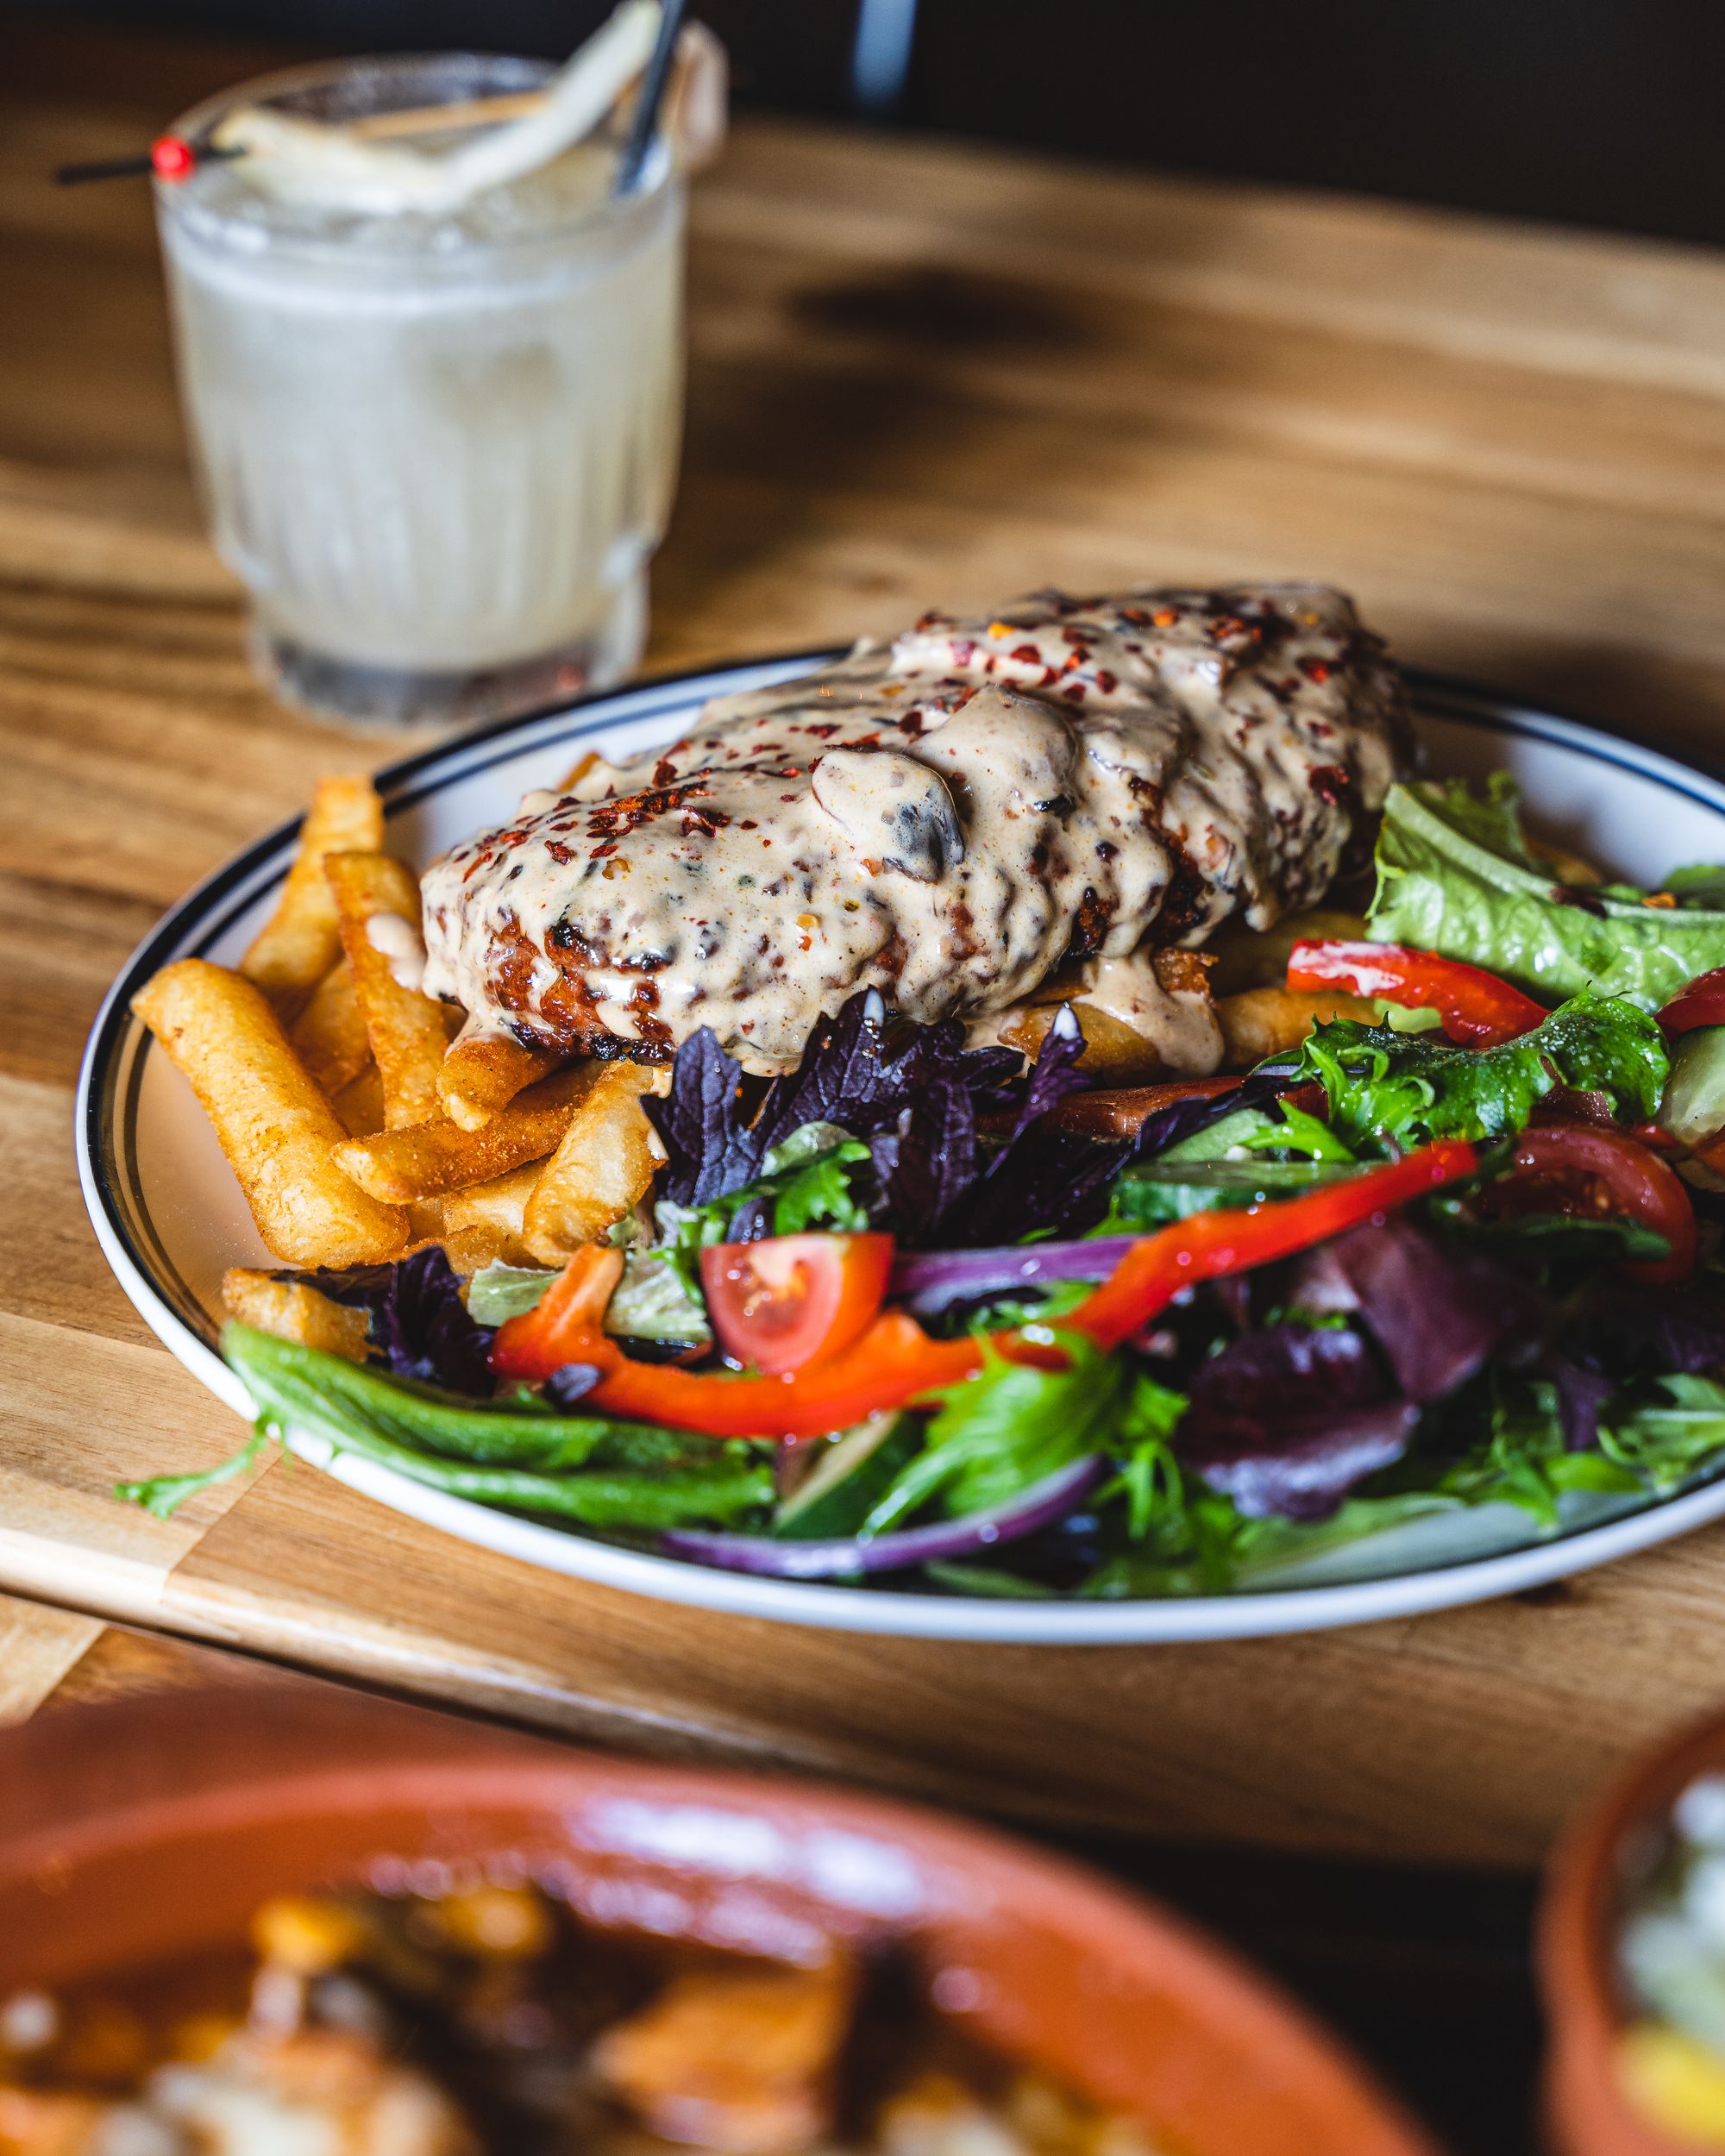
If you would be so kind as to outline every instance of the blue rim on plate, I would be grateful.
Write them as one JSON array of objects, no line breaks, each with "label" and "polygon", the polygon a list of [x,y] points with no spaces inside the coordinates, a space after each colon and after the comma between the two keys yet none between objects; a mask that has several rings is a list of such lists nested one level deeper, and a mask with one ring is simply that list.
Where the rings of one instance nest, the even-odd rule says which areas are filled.
[{"label": "blue rim on plate", "polygon": [[[372,1463],[296,1437],[294,1449],[380,1501],[460,1537],[551,1570],[666,1600],[800,1624],[902,1635],[1070,1644],[1195,1640],[1258,1636],[1401,1617],[1533,1588],[1680,1534],[1725,1514],[1725,1476],[1609,1520],[1494,1555],[1465,1557],[1377,1577],[1167,1600],[1010,1601],[756,1578],[628,1550],[443,1495]],[[76,1129],[80,1181],[97,1237],[129,1298],[171,1351],[239,1413],[249,1412],[243,1391],[216,1351],[217,1328],[156,1232],[139,1175],[135,1122],[149,1039],[129,1010],[133,993],[170,957],[205,953],[283,874],[301,824],[298,818],[275,829],[208,877],[166,915],[123,967],[95,1020],[79,1075]],[[601,729],[690,711],[710,697],[789,678],[839,655],[826,649],[674,674],[502,721],[399,761],[375,774],[387,818],[398,816],[449,786],[533,750],[558,748]],[[1456,677],[1410,668],[1406,675],[1418,713],[1480,732],[1550,743],[1594,763],[1612,767],[1725,818],[1725,778],[1585,719],[1531,705]]]}]

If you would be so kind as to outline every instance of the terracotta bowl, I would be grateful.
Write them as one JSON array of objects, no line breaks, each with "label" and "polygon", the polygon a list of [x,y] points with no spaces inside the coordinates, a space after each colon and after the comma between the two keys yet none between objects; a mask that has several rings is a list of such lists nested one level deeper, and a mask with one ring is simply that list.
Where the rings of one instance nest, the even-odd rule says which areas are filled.
[{"label": "terracotta bowl", "polygon": [[1695,2152],[1656,2131],[1623,2099],[1615,2073],[1615,2044],[1626,2017],[1614,1974],[1614,1945],[1628,1888],[1665,1828],[1673,1802],[1691,1780],[1702,1773],[1725,1771],[1725,1719],[1716,1718],[1690,1729],[1631,1770],[1570,1832],[1552,1858],[1541,1913],[1538,1948],[1540,1981],[1550,2032],[1546,2098],[1552,2137],[1562,2156],[1683,2156]]},{"label": "terracotta bowl", "polygon": [[599,1923],[795,1956],[823,1939],[909,1934],[943,2003],[986,2039],[1059,2075],[1101,2102],[1136,2114],[1180,2156],[1436,2156],[1432,2146],[1332,2039],[1246,1969],[1175,1919],[1071,1865],[987,1831],[863,1796],[797,1784],[621,1762],[348,1695],[223,1689],[63,1713],[0,1736],[0,1987],[48,1983],[235,1936],[266,1893],[369,1874],[380,1859],[435,1884],[440,1864],[515,1852],[551,1871],[578,1908]]}]

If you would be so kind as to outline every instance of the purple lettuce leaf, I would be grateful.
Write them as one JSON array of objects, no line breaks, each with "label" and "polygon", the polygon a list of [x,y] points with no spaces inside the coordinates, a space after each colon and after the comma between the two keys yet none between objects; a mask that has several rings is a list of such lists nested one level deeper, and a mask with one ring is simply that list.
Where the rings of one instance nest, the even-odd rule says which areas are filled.
[{"label": "purple lettuce leaf", "polygon": [[[977,1237],[969,1216],[991,1185],[1011,1183],[1014,1218],[1025,1186],[1020,1175],[1026,1140],[1043,1117],[1063,1100],[1086,1087],[1088,1080],[1076,1068],[1085,1044],[1076,1023],[1063,1009],[1044,1037],[1037,1058],[1019,1090],[1011,1131],[984,1163],[976,1138],[975,1081],[981,1077],[984,1092],[995,1090],[980,1069],[965,1069],[961,1078],[934,1076],[919,1089],[903,1124],[897,1163],[887,1186],[892,1221],[901,1237],[913,1244],[950,1240],[947,1217],[961,1208],[968,1218],[960,1239],[973,1244]],[[1015,1238],[1033,1231],[1022,1224],[1008,1231]],[[1054,1219],[1036,1219],[1036,1228],[1061,1225]]]},{"label": "purple lettuce leaf", "polygon": [[1088,1087],[1090,1080],[1076,1067],[1085,1050],[1084,1037],[1069,1005],[1062,1006],[1042,1039],[1035,1063],[1027,1075],[1013,1126],[1003,1147],[990,1163],[988,1172],[994,1175],[1010,1159],[1013,1145],[1040,1119],[1064,1100]]},{"label": "purple lettuce leaf", "polygon": [[1610,1294],[1594,1296],[1583,1322],[1565,1333],[1560,1344],[1564,1351],[1587,1367],[1609,1370],[1623,1376],[1701,1373],[1725,1362],[1725,1294],[1716,1287],[1681,1286],[1654,1290],[1614,1282]]},{"label": "purple lettuce leaf", "polygon": [[764,1149],[751,1127],[742,1068],[726,1053],[710,1028],[702,1027],[681,1045],[674,1062],[670,1094],[662,1099],[644,1094],[641,1104],[665,1147],[668,1159],[660,1194],[682,1206],[697,1205],[726,1194],[756,1177]]},{"label": "purple lettuce leaf", "polygon": [[[872,992],[856,996],[811,1031],[797,1069],[755,1089],[708,1028],[692,1037],[677,1053],[668,1096],[643,1101],[669,1157],[660,1194],[685,1206],[725,1197],[758,1177],[771,1150],[809,1122],[832,1124],[869,1143],[894,1228],[918,1238],[931,1234],[983,1177],[987,1165],[976,1137],[979,1114],[1011,1114],[1014,1121],[1002,1155],[1009,1155],[1016,1187],[1021,1146],[1052,1106],[1086,1083],[1075,1067],[1082,1041],[1070,1024],[1051,1028],[1029,1074],[1019,1052],[999,1047],[969,1050],[960,1022],[889,1030],[880,997]],[[1100,1152],[1095,1181],[1108,1181],[1124,1153],[1082,1141],[1076,1154],[1088,1163]],[[1036,1225],[1058,1225],[1060,1208],[1051,1201],[1038,1206]],[[1013,1237],[1032,1231],[1028,1225],[1010,1228]],[[1067,1180],[1063,1159],[1055,1181]]]},{"label": "purple lettuce leaf", "polygon": [[891,1223],[898,1235],[913,1243],[922,1243],[936,1232],[944,1217],[975,1181],[979,1169],[975,1108],[969,1090],[959,1079],[943,1077],[930,1081],[919,1094],[896,1139],[896,1156],[886,1185]]},{"label": "purple lettuce leaf", "polygon": [[1251,1518],[1277,1518],[1308,1522],[1330,1517],[1356,1485],[1402,1457],[1413,1434],[1420,1410],[1410,1401],[1389,1401],[1342,1414],[1279,1426],[1272,1444],[1265,1444],[1263,1432],[1248,1426],[1222,1426],[1188,1443],[1182,1431],[1182,1456],[1209,1488],[1231,1498],[1239,1512]]},{"label": "purple lettuce leaf", "polygon": [[561,1413],[574,1413],[580,1411],[580,1403],[599,1382],[604,1373],[594,1364],[572,1361],[554,1370],[543,1386],[545,1398]]},{"label": "purple lettuce leaf", "polygon": [[495,1330],[475,1323],[467,1312],[460,1282],[441,1248],[431,1246],[392,1264],[281,1275],[313,1287],[334,1300],[368,1312],[371,1342],[392,1373],[473,1397],[489,1397],[494,1382],[488,1359]]},{"label": "purple lettuce leaf", "polygon": [[979,1181],[941,1224],[940,1242],[945,1246],[970,1248],[1011,1242],[1035,1235],[1077,1236],[1096,1225],[1107,1216],[1113,1184],[1131,1155],[1130,1147],[1037,1125],[1014,1144],[1011,1175],[989,1176]]},{"label": "purple lettuce leaf", "polygon": [[1245,1332],[1199,1365],[1189,1384],[1189,1406],[1175,1436],[1178,1457],[1209,1487],[1229,1496],[1247,1516],[1311,1520],[1328,1516],[1357,1482],[1402,1457],[1419,1413],[1413,1402],[1389,1397],[1382,1367],[1364,1338],[1351,1327],[1279,1323]]},{"label": "purple lettuce leaf", "polygon": [[1591,1450],[1598,1444],[1600,1420],[1607,1402],[1617,1388],[1616,1381],[1600,1370],[1587,1369],[1554,1349],[1543,1355],[1537,1368],[1553,1385],[1559,1420],[1565,1449],[1572,1452]]},{"label": "purple lettuce leaf", "polygon": [[1254,1424],[1272,1431],[1278,1423],[1332,1410],[1349,1410],[1382,1400],[1389,1390],[1381,1367],[1363,1335],[1352,1327],[1283,1322],[1262,1326],[1237,1338],[1198,1365],[1187,1385],[1189,1408],[1180,1426],[1182,1445],[1189,1432],[1226,1422]]},{"label": "purple lettuce leaf", "polygon": [[1356,1228],[1310,1252],[1296,1269],[1291,1305],[1312,1313],[1356,1314],[1383,1354],[1404,1395],[1420,1404],[1442,1399],[1478,1372],[1498,1351],[1515,1340],[1538,1340],[1546,1323],[1546,1306],[1537,1292],[1480,1251],[1441,1240],[1400,1215]]}]

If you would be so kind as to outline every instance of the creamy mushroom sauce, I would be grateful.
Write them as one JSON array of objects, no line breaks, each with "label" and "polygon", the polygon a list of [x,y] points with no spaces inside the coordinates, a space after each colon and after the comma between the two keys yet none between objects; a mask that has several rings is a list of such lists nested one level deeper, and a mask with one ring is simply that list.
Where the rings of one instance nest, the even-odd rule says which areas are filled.
[{"label": "creamy mushroom sauce", "polygon": [[[1259,928],[1323,893],[1358,813],[1380,805],[1407,736],[1396,673],[1343,594],[1316,586],[1242,586],[1215,592],[1148,591],[1082,601],[1050,592],[975,622],[931,613],[905,635],[800,680],[713,703],[686,740],[626,768],[596,765],[570,793],[529,795],[517,820],[455,848],[425,874],[426,987],[463,1006],[471,1026],[559,1048],[662,1059],[703,1024],[751,1071],[771,1072],[794,1062],[815,1018],[869,987],[916,1022],[1004,1015],[1063,963],[1099,961],[1114,969],[1142,944],[1192,946],[1233,913]],[[1214,1069],[1221,1042],[1198,995],[1170,995],[1145,966],[1095,981],[1177,1070]]]}]

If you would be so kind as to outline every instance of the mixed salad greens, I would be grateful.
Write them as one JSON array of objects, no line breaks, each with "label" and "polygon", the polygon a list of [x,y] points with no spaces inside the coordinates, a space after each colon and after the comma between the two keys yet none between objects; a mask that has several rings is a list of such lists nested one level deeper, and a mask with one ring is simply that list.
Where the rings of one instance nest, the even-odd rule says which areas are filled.
[{"label": "mixed salad greens", "polygon": [[[966,1049],[961,1023],[903,1028],[865,996],[815,1027],[794,1073],[750,1081],[704,1031],[679,1050],[668,1096],[643,1100],[668,1156],[650,1205],[560,1271],[492,1264],[463,1283],[436,1249],[392,1265],[295,1276],[369,1313],[367,1364],[234,1324],[223,1348],[259,1409],[252,1445],[215,1473],[236,1473],[265,1439],[293,1430],[443,1490],[657,1552],[764,1575],[996,1595],[1111,1597],[1212,1592],[1408,1519],[1505,1501],[1554,1532],[1566,1495],[1664,1495],[1725,1457],[1725,869],[1681,870],[1659,892],[1571,881],[1525,837],[1514,785],[1502,774],[1478,796],[1457,783],[1398,786],[1384,809],[1365,935],[1295,944],[1287,983],[1375,998],[1379,1022],[1334,1018],[1252,1072],[1088,1097],[1078,1026],[1063,1014],[1032,1064],[1006,1048]],[[129,1486],[124,1494],[165,1513],[210,1476]]]}]

